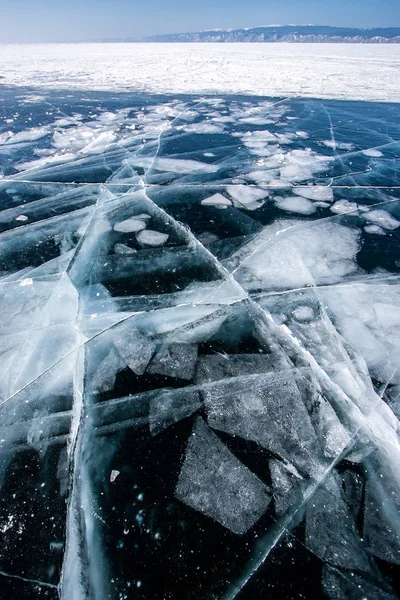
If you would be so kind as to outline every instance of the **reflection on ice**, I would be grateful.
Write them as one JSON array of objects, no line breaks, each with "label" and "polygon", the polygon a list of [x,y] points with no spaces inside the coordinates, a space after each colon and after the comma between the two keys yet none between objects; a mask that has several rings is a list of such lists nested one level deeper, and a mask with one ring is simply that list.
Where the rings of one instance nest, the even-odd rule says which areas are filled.
[{"label": "reflection on ice", "polygon": [[395,598],[400,594],[394,575],[400,560],[400,453],[398,419],[400,415],[400,364],[399,273],[400,209],[398,169],[400,114],[396,106],[294,100],[279,102],[250,98],[180,98],[90,94],[85,98],[51,93],[32,104],[5,91],[4,114],[10,121],[0,131],[0,354],[0,528],[4,540],[0,554],[0,597],[85,599],[160,598],[267,598],[324,597],[332,599]]}]

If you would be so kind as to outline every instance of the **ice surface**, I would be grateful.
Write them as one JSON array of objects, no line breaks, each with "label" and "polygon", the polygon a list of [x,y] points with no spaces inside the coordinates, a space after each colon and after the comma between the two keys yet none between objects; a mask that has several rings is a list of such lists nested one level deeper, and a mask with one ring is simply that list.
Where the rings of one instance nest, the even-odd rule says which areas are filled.
[{"label": "ice surface", "polygon": [[[393,575],[399,563],[400,444],[398,440],[400,408],[399,234],[400,213],[398,177],[399,117],[398,105],[234,96],[160,96],[72,91],[73,82],[59,79],[68,92],[3,88],[0,136],[0,516],[0,597],[131,598],[197,597],[289,599],[295,594],[305,598],[395,598],[398,593]],[[232,64],[203,63],[201,48],[193,50],[184,66],[202,79],[201,71],[213,68],[215,87]],[[166,79],[181,69],[179,60],[170,62]],[[386,63],[379,94],[388,94]],[[95,60],[84,79],[100,75]],[[313,86],[332,84],[313,75]],[[106,84],[115,85],[118,63]],[[160,47],[160,63],[171,50]],[[259,89],[274,82],[261,77]],[[143,86],[152,65],[145,63]],[[242,86],[250,80],[239,70]],[[212,56],[226,55],[223,46]]]}]

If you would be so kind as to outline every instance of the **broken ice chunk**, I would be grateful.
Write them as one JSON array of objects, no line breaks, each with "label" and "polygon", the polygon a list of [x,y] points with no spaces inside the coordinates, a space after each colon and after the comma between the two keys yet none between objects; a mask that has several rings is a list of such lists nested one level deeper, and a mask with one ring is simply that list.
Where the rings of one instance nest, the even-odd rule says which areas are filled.
[{"label": "broken ice chunk", "polygon": [[298,388],[290,372],[283,372],[249,377],[242,376],[233,380],[221,381],[206,388],[203,392],[209,423],[212,427],[257,443],[261,446],[294,464],[301,471],[312,473],[319,471],[318,441]]},{"label": "broken ice chunk", "polygon": [[368,571],[369,567],[368,560],[363,550],[356,531],[353,517],[345,503],[335,476],[331,473],[315,492],[308,502],[306,513],[306,536],[305,540],[306,546],[322,560],[339,567]]},{"label": "broken ice chunk", "polygon": [[276,460],[271,460],[269,464],[270,468],[270,472],[273,490],[273,495],[275,507],[275,511],[278,517],[282,516],[288,510],[292,507],[300,504],[302,499],[301,487],[303,480],[293,465]]},{"label": "broken ice chunk", "polygon": [[202,419],[198,418],[194,426],[187,448],[185,460],[180,474],[175,496],[186,504],[218,522],[236,534],[243,535],[253,526],[266,511],[270,502],[268,490],[264,483],[237,459],[221,441],[206,425]]},{"label": "broken ice chunk", "polygon": [[361,151],[365,156],[378,158],[383,156],[383,153],[380,151],[374,148],[370,148],[370,149],[363,150]]},{"label": "broken ice chunk", "polygon": [[149,230],[144,230],[139,232],[136,236],[137,240],[142,244],[154,247],[161,246],[169,239],[169,235],[157,231]]},{"label": "broken ice chunk", "polygon": [[213,355],[203,355],[199,357],[196,373],[196,383],[200,384],[219,380],[232,377],[237,377],[241,375],[248,375],[276,370],[283,368],[280,358],[271,354],[237,354],[233,355],[223,354],[217,354]]},{"label": "broken ice chunk", "polygon": [[380,226],[376,225],[367,225],[363,228],[366,233],[378,235],[386,235],[386,234],[382,228]]},{"label": "broken ice chunk", "polygon": [[330,210],[334,213],[337,214],[345,214],[350,212],[354,212],[358,209],[358,205],[356,203],[347,201],[348,200],[341,200],[336,202],[332,205]]},{"label": "broken ice chunk", "polygon": [[196,390],[175,390],[156,397],[151,401],[150,408],[150,431],[152,435],[156,435],[168,427],[191,415],[199,409],[202,405],[199,392]]},{"label": "broken ice chunk", "polygon": [[227,191],[233,199],[233,203],[235,207],[250,210],[255,210],[259,208],[264,204],[263,200],[268,196],[268,192],[262,189],[238,184],[240,185],[235,185],[227,186]]},{"label": "broken ice chunk", "polygon": [[116,254],[129,255],[137,253],[136,249],[130,247],[122,243],[118,243],[114,245],[114,251]]},{"label": "broken ice chunk", "polygon": [[400,226],[400,222],[396,219],[388,212],[384,210],[379,209],[373,210],[363,214],[363,218],[366,220],[382,227],[385,229],[392,230],[396,229]]},{"label": "broken ice chunk", "polygon": [[218,208],[226,208],[231,205],[231,201],[221,194],[217,193],[207,198],[202,200],[201,203],[203,205],[210,206],[214,206]]},{"label": "broken ice chunk", "polygon": [[125,321],[112,330],[112,340],[119,354],[133,372],[137,375],[143,375],[155,349],[156,345],[152,340],[142,334],[136,329],[132,327],[129,321]]},{"label": "broken ice chunk", "polygon": [[138,232],[146,228],[146,224],[143,219],[134,218],[130,218],[118,223],[114,224],[114,230],[119,232],[126,233]]},{"label": "broken ice chunk", "polygon": [[357,519],[363,497],[364,487],[364,483],[362,477],[354,471],[348,469],[341,474],[342,484],[342,488],[345,496],[346,502],[354,518]]},{"label": "broken ice chunk", "polygon": [[330,202],[334,200],[333,191],[330,187],[324,186],[305,186],[292,189],[294,194],[295,194],[311,200],[324,201]]},{"label": "broken ice chunk", "polygon": [[106,131],[101,133],[96,137],[87,145],[83,148],[82,148],[81,152],[86,154],[103,152],[107,147],[115,141],[117,136],[111,131]]},{"label": "broken ice chunk", "polygon": [[111,347],[110,351],[97,367],[91,381],[93,391],[100,393],[110,391],[114,388],[117,373],[124,368],[124,364],[121,360],[121,358],[115,348]]},{"label": "broken ice chunk", "polygon": [[296,196],[290,196],[292,197],[280,198],[275,199],[275,205],[280,209],[289,212],[308,215],[313,214],[316,210],[315,205],[308,199]]},{"label": "broken ice chunk", "polygon": [[378,582],[375,584],[370,581],[370,574],[367,580],[360,575],[352,571],[342,572],[338,569],[326,565],[323,569],[322,578],[322,589],[330,600],[395,600],[399,597],[396,594],[389,591],[387,582],[384,585],[385,590],[378,586]]},{"label": "broken ice chunk", "polygon": [[189,380],[193,378],[197,356],[197,345],[180,343],[173,343],[168,346],[162,346],[151,362],[147,370],[149,373],[166,375],[172,377]]},{"label": "broken ice chunk", "polygon": [[112,483],[116,480],[120,473],[120,471],[116,470],[112,470],[110,476],[110,482]]},{"label": "broken ice chunk", "polygon": [[398,474],[386,467],[382,468],[375,456],[374,459],[367,459],[366,464],[368,474],[365,489],[364,524],[364,538],[368,548],[375,556],[390,563],[400,565],[400,508],[399,493],[397,481]]}]

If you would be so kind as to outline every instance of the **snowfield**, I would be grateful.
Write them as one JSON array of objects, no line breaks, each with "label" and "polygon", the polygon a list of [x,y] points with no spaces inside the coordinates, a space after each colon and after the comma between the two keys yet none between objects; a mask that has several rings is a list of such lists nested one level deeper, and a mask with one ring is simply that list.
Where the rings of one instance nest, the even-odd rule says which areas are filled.
[{"label": "snowfield", "polygon": [[400,101],[400,45],[312,44],[237,44],[88,44],[0,44],[0,81],[8,85],[66,89],[129,90],[156,93],[226,93],[274,96],[291,96],[394,102]]}]

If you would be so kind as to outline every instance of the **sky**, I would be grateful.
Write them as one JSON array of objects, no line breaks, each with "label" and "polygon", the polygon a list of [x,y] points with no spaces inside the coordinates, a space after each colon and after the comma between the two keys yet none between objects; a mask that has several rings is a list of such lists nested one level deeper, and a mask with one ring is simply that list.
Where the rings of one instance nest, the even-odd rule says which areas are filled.
[{"label": "sky", "polygon": [[197,31],[208,29],[254,27],[272,24],[312,24],[357,27],[381,27],[400,26],[400,0],[185,0],[0,0],[0,43],[21,42],[71,42],[119,37],[138,37],[166,33]]}]

